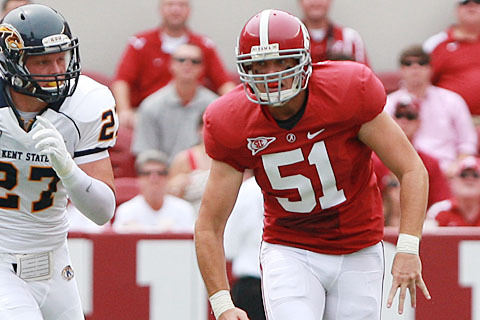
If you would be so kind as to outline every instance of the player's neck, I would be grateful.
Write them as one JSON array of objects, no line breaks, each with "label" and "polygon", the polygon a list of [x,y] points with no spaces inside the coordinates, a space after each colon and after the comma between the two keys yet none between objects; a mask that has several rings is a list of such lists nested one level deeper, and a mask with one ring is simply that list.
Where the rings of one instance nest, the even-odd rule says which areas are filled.
[{"label": "player's neck", "polygon": [[306,90],[302,90],[299,94],[290,100],[282,106],[268,106],[268,109],[274,119],[279,120],[286,120],[290,118],[299,112],[302,107],[304,102],[306,98]]},{"label": "player's neck", "polygon": [[13,89],[9,89],[11,93],[12,101],[16,109],[26,112],[39,112],[44,109],[47,105],[47,103],[36,98],[15,92]]}]

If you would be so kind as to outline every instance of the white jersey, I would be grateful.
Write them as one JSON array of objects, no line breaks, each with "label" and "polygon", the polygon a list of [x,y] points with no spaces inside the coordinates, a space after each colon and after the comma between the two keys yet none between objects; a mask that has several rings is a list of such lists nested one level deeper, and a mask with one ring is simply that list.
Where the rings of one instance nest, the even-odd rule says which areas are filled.
[{"label": "white jersey", "polygon": [[[36,132],[35,123],[28,133],[21,128],[12,109],[3,103],[0,107],[0,253],[33,253],[49,251],[61,246],[67,237],[68,221],[66,214],[67,196],[65,188],[51,167],[47,157],[38,154],[31,136]],[[108,157],[108,149],[115,144],[118,123],[115,112],[115,101],[108,88],[85,76],[80,76],[75,93],[66,99],[57,111],[49,108],[42,115],[53,123],[59,132],[63,135],[67,149],[76,163],[82,164]]]},{"label": "white jersey", "polygon": [[184,233],[193,233],[195,221],[195,212],[193,207],[189,202],[171,195],[166,194],[161,208],[157,210],[154,209],[148,204],[143,195],[140,194],[122,204],[118,207],[113,225],[114,230],[120,232],[151,232],[156,233],[161,232]]}]

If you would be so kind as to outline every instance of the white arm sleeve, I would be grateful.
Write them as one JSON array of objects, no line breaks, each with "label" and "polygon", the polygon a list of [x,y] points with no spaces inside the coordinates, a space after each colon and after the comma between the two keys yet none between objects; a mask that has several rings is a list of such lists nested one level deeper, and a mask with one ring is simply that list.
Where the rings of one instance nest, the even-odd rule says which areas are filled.
[{"label": "white arm sleeve", "polygon": [[108,222],[114,215],[116,201],[114,193],[110,187],[103,182],[88,175],[75,164],[71,173],[66,176],[61,178],[61,180],[68,194],[70,199],[77,209],[81,212],[88,218],[97,224],[102,225]]}]

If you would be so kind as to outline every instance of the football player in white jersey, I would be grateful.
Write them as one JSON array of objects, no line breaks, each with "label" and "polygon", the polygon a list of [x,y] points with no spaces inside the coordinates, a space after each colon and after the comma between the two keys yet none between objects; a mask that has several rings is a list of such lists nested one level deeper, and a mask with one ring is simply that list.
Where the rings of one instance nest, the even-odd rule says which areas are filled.
[{"label": "football player in white jersey", "polygon": [[77,287],[66,243],[68,222],[65,212],[68,197],[80,211],[97,224],[102,225],[112,218],[115,208],[115,200],[112,169],[107,150],[114,145],[118,123],[115,112],[115,102],[108,88],[80,74],[78,40],[73,38],[67,22],[57,11],[39,4],[21,6],[7,14],[0,23],[0,264],[0,319],[31,320],[73,320],[84,319]]}]

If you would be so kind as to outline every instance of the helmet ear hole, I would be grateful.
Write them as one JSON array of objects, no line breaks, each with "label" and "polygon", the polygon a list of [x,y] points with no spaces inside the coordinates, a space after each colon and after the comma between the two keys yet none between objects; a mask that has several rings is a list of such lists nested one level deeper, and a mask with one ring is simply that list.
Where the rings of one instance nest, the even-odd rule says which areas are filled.
[{"label": "helmet ear hole", "polygon": [[24,86],[24,82],[21,78],[17,76],[13,76],[11,79],[12,85],[15,87],[22,87]]}]

